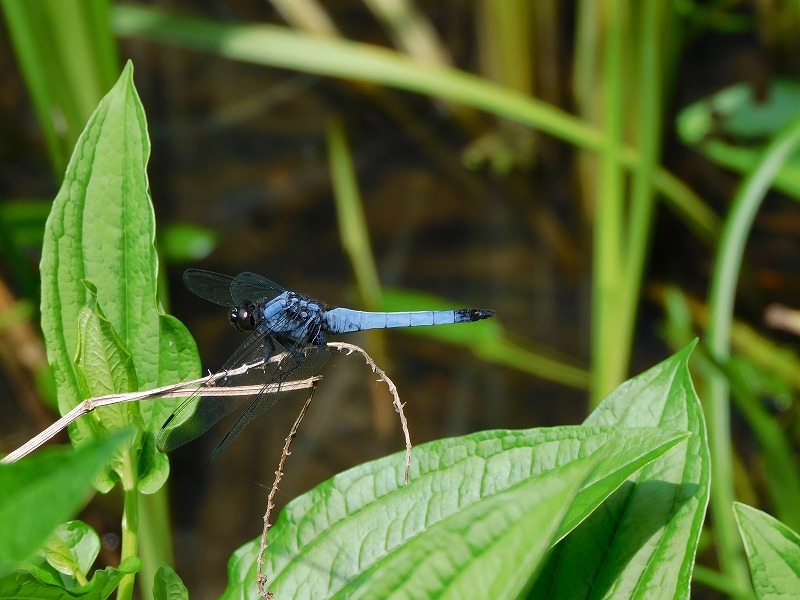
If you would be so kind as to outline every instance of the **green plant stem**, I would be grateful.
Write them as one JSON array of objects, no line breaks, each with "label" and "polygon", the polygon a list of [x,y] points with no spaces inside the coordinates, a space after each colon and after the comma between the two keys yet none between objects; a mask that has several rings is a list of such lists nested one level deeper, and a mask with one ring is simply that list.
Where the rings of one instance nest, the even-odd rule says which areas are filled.
[{"label": "green plant stem", "polygon": [[16,55],[30,92],[47,145],[55,176],[60,179],[63,175],[71,149],[98,102],[117,79],[118,57],[109,22],[109,0],[40,0],[34,3],[23,0],[3,0],[0,6],[3,10]]},{"label": "green plant stem", "polygon": [[773,417],[748,382],[740,372],[729,368],[728,372],[731,379],[733,399],[738,409],[746,420],[758,444],[762,460],[766,486],[777,517],[785,524],[796,531],[800,526],[800,480],[791,441],[787,437],[778,421]]},{"label": "green plant stem", "polygon": [[624,24],[622,0],[606,0],[603,75],[603,124],[606,134],[604,147],[600,155],[599,188],[596,199],[593,245],[592,310],[592,382],[590,402],[594,406],[621,381],[625,368],[624,357],[627,353],[624,341],[620,343],[615,333],[617,312],[621,300],[622,278],[622,231],[624,227],[624,174],[620,159],[623,133],[622,74]]},{"label": "green plant stem", "polygon": [[[745,245],[755,216],[776,173],[800,144],[800,118],[795,118],[767,147],[758,165],[743,182],[732,203],[730,212],[723,225],[709,291],[709,321],[706,343],[711,356],[721,364],[726,364],[730,354],[730,343],[736,287]],[[722,373],[713,373],[707,378],[704,397],[708,420],[710,450],[715,473],[712,483],[711,505],[717,549],[722,570],[738,588],[745,589],[749,588],[749,572],[743,556],[737,528],[731,506],[734,501],[730,425],[729,386]]]},{"label": "green plant stem", "polygon": [[[138,473],[136,460],[129,448],[122,453],[122,484],[124,492],[124,499],[123,514],[121,526],[122,534],[121,552],[120,561],[137,554],[139,519],[139,493],[137,489]],[[117,600],[132,600],[135,576],[131,574],[122,578],[117,591]]]},{"label": "green plant stem", "polygon": [[621,305],[614,323],[618,329],[619,367],[627,368],[629,364],[644,270],[650,250],[650,237],[655,206],[655,177],[660,157],[662,112],[664,45],[668,37],[665,25],[668,9],[667,0],[651,0],[640,5],[641,16],[639,20],[637,80],[638,84],[637,98],[636,143],[641,159],[631,172],[633,176],[629,220],[626,239],[626,247],[623,258],[624,274]]},{"label": "green plant stem", "polygon": [[733,585],[729,578],[721,573],[700,565],[695,565],[693,571],[693,582],[701,584],[711,589],[719,591],[736,600],[753,600],[753,594],[745,592]]},{"label": "green plant stem", "polygon": [[[152,494],[139,494],[139,529],[142,533],[140,540],[138,551],[142,560],[141,581],[153,582],[157,569],[163,564],[174,564],[170,523],[167,498],[167,486]],[[140,589],[139,594],[144,600],[152,598],[152,589],[144,584]]]}]

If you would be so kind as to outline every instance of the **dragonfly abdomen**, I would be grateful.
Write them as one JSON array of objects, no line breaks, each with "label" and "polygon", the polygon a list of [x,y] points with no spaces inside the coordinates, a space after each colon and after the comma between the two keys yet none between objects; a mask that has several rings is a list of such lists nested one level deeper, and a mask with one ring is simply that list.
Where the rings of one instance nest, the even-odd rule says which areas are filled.
[{"label": "dragonfly abdomen", "polygon": [[484,319],[494,315],[493,311],[489,311],[482,309],[465,309],[426,311],[394,312],[370,312],[341,308],[335,308],[325,312],[324,321],[328,332],[335,334],[372,329],[449,324],[474,321]]}]

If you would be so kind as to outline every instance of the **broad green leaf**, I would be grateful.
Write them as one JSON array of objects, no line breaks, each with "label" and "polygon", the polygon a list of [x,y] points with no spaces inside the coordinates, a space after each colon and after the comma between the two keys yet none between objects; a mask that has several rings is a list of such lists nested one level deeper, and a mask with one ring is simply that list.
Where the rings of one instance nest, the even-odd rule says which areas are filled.
[{"label": "broad green leaf", "polygon": [[125,575],[136,573],[141,567],[141,560],[137,557],[127,557],[117,568],[109,567],[94,572],[91,580],[86,585],[66,590],[62,585],[55,583],[48,577],[39,577],[39,570],[17,570],[0,578],[0,598],[20,600],[34,599],[39,600],[63,600],[71,598],[77,598],[83,600],[104,600],[111,595]]},{"label": "broad green leaf", "polygon": [[89,572],[100,550],[100,539],[96,532],[88,525],[81,521],[76,520],[59,525],[53,534],[45,543],[42,549],[42,554],[49,564],[58,571],[76,580],[84,579]]},{"label": "broad green leaf", "polygon": [[162,564],[159,568],[155,575],[153,587],[153,596],[154,600],[189,600],[188,591],[178,575],[169,565]]},{"label": "broad green leaf", "polygon": [[[155,225],[145,169],[150,149],[144,112],[132,81],[132,65],[128,63],[117,83],[101,102],[78,141],[46,224],[41,263],[42,289],[42,326],[58,390],[59,408],[64,413],[79,403],[88,392],[85,377],[106,377],[109,391],[125,392],[129,389],[110,389],[118,384],[146,389],[156,387],[162,378],[158,370],[178,355],[182,358],[169,368],[169,375],[179,374],[173,381],[194,376],[200,371],[194,344],[184,345],[189,336],[177,321],[171,321],[168,340],[162,340],[163,318],[158,309],[156,288],[157,258],[154,244]],[[130,355],[130,363],[117,363],[117,373],[88,373],[99,364],[86,365],[82,379],[72,360],[79,348],[78,332],[81,310],[92,301],[83,281],[90,281],[96,288],[96,302],[107,320],[106,333],[112,329],[118,339],[116,354],[122,348]],[[142,430],[153,432],[159,429],[177,400],[146,401],[136,408],[127,403],[118,410],[131,412],[117,420],[136,423]],[[140,472],[148,491],[154,491],[165,479],[165,460],[151,458],[141,464],[156,470]],[[90,420],[82,417],[69,429],[75,444],[95,437],[96,429]],[[159,352],[169,347],[168,355],[162,359]],[[128,378],[127,385],[119,376],[124,372]]]},{"label": "broad green leaf", "polygon": [[792,598],[800,598],[800,536],[782,523],[769,515],[755,508],[739,503],[734,503],[734,510],[747,555],[752,580],[756,596],[760,600],[773,600]]},{"label": "broad green leaf", "polygon": [[[751,172],[759,160],[766,141],[770,139],[800,112],[800,81],[785,79],[776,79],[770,83],[763,97],[757,97],[754,89],[749,84],[739,84],[725,89],[682,110],[677,119],[677,130],[684,143],[694,146],[707,157],[719,164],[743,174]],[[774,187],[800,199],[800,155],[786,162],[774,179]]]},{"label": "broad green leaf", "polygon": [[642,469],[607,500],[601,510],[596,511],[555,547],[546,570],[528,597],[688,598],[693,564],[709,495],[709,454],[702,411],[689,375],[687,363],[693,344],[625,384],[610,394],[586,420],[586,425],[603,425],[621,428],[647,426],[691,431],[691,437]]},{"label": "broad green leaf", "polygon": [[528,587],[528,582],[537,572],[579,488],[591,474],[603,453],[599,452],[586,458],[575,460],[562,468],[529,479],[467,507],[429,527],[417,535],[413,542],[401,546],[348,582],[335,594],[334,598],[388,598],[393,596],[451,598],[515,598]]},{"label": "broad green leaf", "polygon": [[[199,372],[198,354],[195,342],[191,335],[179,320],[169,315],[160,315],[159,386],[168,384],[186,378],[188,373],[192,376]],[[165,454],[157,450],[156,436],[161,426],[169,417],[173,409],[175,402],[168,403],[164,402],[153,406],[150,427],[143,438],[140,454],[139,470],[140,474],[139,490],[144,493],[150,493],[160,488],[169,476],[169,462]]]},{"label": "broad green leaf", "polygon": [[[329,480],[286,506],[270,533],[265,573],[277,598],[314,598],[351,593],[347,583],[357,579],[369,596],[382,598],[382,592],[369,586],[380,584],[379,578],[367,575],[387,563],[397,564],[398,575],[421,586],[441,586],[437,574],[420,569],[425,566],[398,557],[426,554],[441,534],[462,530],[472,555],[458,557],[459,568],[470,581],[483,577],[512,580],[514,589],[522,590],[536,573],[537,561],[549,546],[581,521],[631,474],[684,439],[687,434],[653,429],[620,431],[603,427],[567,427],[524,431],[492,431],[420,445],[413,450],[410,484],[403,485],[403,453],[358,466]],[[481,546],[496,535],[495,526],[524,518],[534,523],[536,510],[549,511],[557,496],[558,517],[543,534],[543,539],[526,546],[534,531],[519,539],[513,536],[483,552]],[[259,548],[257,540],[237,551],[229,565],[229,585],[224,598],[255,597],[255,558]],[[578,493],[569,482],[562,487],[560,476],[600,451],[604,459],[590,474],[577,476],[582,486]],[[475,521],[473,530],[465,526]]]},{"label": "broad green leaf", "polygon": [[121,445],[127,442],[130,435],[126,433],[115,435],[77,450],[67,449],[45,449],[33,456],[11,464],[0,464],[0,572],[31,556],[52,533],[58,524],[65,521],[82,507],[91,495],[91,483]]}]

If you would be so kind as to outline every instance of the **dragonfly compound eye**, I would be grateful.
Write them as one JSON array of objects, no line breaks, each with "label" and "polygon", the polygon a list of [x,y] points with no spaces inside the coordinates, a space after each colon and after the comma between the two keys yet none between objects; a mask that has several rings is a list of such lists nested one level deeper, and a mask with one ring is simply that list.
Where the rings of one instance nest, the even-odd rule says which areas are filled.
[{"label": "dragonfly compound eye", "polygon": [[256,306],[251,302],[246,302],[238,306],[231,309],[229,316],[229,321],[240,331],[252,331],[255,327],[255,320],[254,313]]}]

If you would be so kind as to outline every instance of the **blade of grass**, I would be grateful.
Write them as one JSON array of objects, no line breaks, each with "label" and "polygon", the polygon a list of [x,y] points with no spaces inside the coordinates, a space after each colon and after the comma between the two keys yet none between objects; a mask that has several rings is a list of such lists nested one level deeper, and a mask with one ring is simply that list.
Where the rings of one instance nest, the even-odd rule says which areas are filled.
[{"label": "blade of grass", "polygon": [[623,380],[627,366],[628,340],[618,340],[616,334],[623,281],[622,262],[623,231],[627,220],[624,211],[624,173],[620,159],[623,136],[623,117],[625,109],[622,100],[623,76],[623,57],[627,16],[622,0],[605,0],[603,56],[602,120],[606,135],[604,147],[600,153],[599,188],[596,197],[593,236],[592,315],[592,357],[590,403],[593,407]]},{"label": "blade of grass", "polygon": [[[508,338],[498,320],[495,318],[475,324],[469,328],[439,328],[435,327],[407,328],[403,333],[407,335],[421,335],[448,343],[470,348],[475,354],[486,361],[516,369],[539,377],[578,389],[584,390],[589,388],[590,377],[587,371],[571,362],[555,358],[560,354],[553,349],[539,347],[532,349],[518,344]],[[410,306],[433,310],[452,308],[452,301],[445,301],[432,295],[395,289],[385,289],[381,310],[408,310]]]},{"label": "blade of grass", "polygon": [[620,353],[629,351],[619,358],[621,366],[629,364],[644,269],[649,255],[651,231],[655,206],[655,174],[659,163],[661,142],[662,109],[664,49],[669,30],[665,26],[668,19],[668,3],[664,0],[652,0],[641,4],[637,48],[633,54],[638,58],[636,79],[638,86],[637,96],[636,143],[642,160],[632,169],[632,185],[629,220],[626,234],[627,246],[623,263],[624,274],[623,279],[622,300],[615,323],[617,329],[616,342],[607,343],[620,346]]},{"label": "blade of grass", "polygon": [[450,64],[451,62],[447,49],[440,41],[435,30],[425,15],[418,10],[414,3],[408,0],[364,0],[364,4],[384,26],[391,37],[395,46],[422,63],[439,64]]},{"label": "blade of grass", "polygon": [[34,3],[23,0],[3,0],[2,7],[16,55],[29,90],[46,140],[51,164],[58,179],[62,177],[73,146],[99,101],[116,81],[119,60],[110,26],[108,0],[40,0]]}]

